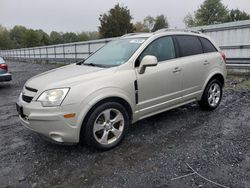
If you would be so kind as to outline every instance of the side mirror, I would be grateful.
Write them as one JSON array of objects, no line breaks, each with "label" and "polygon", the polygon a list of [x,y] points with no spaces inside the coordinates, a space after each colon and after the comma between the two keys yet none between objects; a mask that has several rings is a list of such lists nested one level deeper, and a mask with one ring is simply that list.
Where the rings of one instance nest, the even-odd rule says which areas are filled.
[{"label": "side mirror", "polygon": [[145,72],[146,68],[147,67],[152,66],[156,66],[158,63],[157,58],[155,56],[147,55],[142,59],[142,60],[139,67],[139,74],[143,74]]}]

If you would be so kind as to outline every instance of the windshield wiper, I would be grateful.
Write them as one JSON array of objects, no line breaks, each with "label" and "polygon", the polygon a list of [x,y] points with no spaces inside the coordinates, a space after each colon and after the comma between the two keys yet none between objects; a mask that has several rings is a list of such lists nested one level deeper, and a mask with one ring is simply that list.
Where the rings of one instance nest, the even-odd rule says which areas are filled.
[{"label": "windshield wiper", "polygon": [[83,65],[96,67],[97,65],[98,67],[98,65],[91,63],[83,63]]},{"label": "windshield wiper", "polygon": [[76,61],[76,65],[81,65],[86,61],[84,60],[84,59],[77,62]]},{"label": "windshield wiper", "polygon": [[90,66],[104,68],[110,68],[111,66],[101,64],[87,63],[83,63],[82,65]]}]

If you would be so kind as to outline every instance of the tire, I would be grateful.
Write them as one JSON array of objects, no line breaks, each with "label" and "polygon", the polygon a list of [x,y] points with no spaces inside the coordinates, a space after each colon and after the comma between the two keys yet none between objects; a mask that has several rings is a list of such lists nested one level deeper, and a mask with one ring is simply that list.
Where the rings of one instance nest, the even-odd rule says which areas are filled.
[{"label": "tire", "polygon": [[211,111],[216,109],[219,105],[221,101],[222,97],[222,84],[219,80],[215,79],[212,79],[207,85],[202,96],[202,99],[198,102],[200,106],[203,110],[207,110]]},{"label": "tire", "polygon": [[129,118],[128,113],[123,105],[116,102],[108,102],[98,106],[92,111],[87,120],[84,126],[83,137],[84,142],[89,146],[93,147],[100,150],[108,150],[113,148],[120,144],[124,138],[127,132],[129,125]]}]

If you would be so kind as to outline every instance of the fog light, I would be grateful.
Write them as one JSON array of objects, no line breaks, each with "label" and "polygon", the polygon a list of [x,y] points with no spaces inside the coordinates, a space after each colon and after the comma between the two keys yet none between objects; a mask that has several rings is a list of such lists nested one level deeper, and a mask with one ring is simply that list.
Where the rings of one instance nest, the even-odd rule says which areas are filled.
[{"label": "fog light", "polygon": [[53,133],[51,134],[50,135],[51,139],[57,142],[63,142],[63,140],[61,136],[57,134]]}]

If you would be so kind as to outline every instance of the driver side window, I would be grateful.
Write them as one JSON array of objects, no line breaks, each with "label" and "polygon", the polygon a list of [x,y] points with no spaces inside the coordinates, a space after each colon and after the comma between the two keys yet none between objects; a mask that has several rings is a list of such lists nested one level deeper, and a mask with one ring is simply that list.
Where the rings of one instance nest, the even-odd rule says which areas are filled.
[{"label": "driver side window", "polygon": [[159,62],[160,62],[175,58],[176,57],[174,45],[173,40],[171,36],[166,36],[168,37],[162,37],[157,39],[147,46],[147,47],[142,53],[137,60],[135,66],[138,67],[142,59],[147,55],[152,55],[156,57],[158,61]]}]

